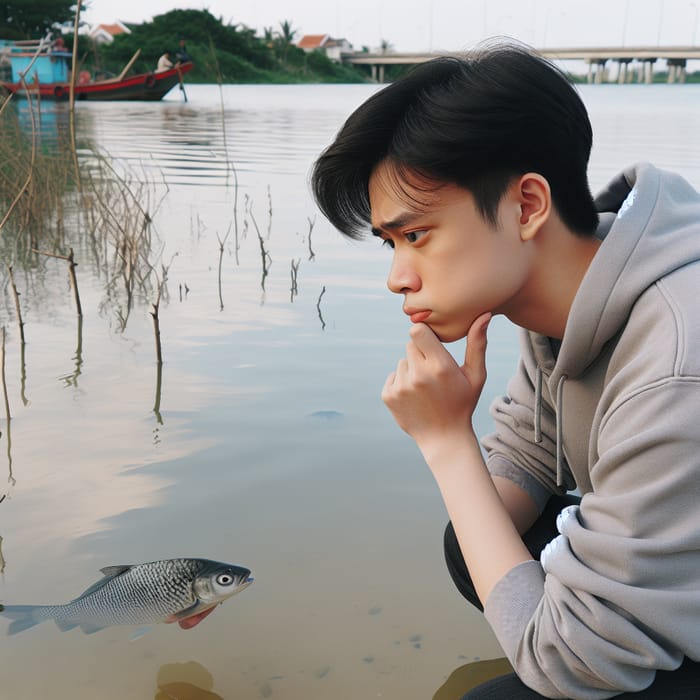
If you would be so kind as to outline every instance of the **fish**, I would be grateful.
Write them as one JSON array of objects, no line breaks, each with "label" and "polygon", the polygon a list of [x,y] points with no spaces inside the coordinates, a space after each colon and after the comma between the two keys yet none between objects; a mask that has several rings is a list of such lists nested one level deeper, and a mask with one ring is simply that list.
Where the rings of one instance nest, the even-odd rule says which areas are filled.
[{"label": "fish", "polygon": [[105,567],[100,570],[104,577],[92,585],[79,596],[66,604],[46,605],[1,605],[0,614],[9,617],[12,621],[7,630],[7,635],[12,635],[52,619],[62,632],[78,627],[85,633],[90,634],[110,626],[125,625],[146,625],[177,622],[182,629],[189,629],[199,623],[226,599],[248,587],[253,581],[247,568],[221,562],[198,558],[176,558],[135,565],[118,565]]}]

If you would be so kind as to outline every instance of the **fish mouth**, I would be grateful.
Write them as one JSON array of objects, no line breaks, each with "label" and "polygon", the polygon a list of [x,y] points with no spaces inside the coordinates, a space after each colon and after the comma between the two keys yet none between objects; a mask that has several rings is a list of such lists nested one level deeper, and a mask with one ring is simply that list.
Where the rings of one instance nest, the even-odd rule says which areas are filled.
[{"label": "fish mouth", "polygon": [[241,580],[236,586],[236,592],[238,592],[246,588],[251,585],[254,581],[254,577],[249,576],[244,579]]}]

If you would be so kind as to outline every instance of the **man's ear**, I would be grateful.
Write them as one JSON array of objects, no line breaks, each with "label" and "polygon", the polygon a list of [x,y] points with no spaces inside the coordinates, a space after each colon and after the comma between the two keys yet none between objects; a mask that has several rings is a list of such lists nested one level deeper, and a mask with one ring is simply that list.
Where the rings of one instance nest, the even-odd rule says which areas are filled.
[{"label": "man's ear", "polygon": [[552,207],[551,192],[548,181],[541,175],[537,173],[526,173],[519,178],[514,185],[515,189],[514,194],[520,204],[520,235],[522,240],[532,240],[550,217]]}]

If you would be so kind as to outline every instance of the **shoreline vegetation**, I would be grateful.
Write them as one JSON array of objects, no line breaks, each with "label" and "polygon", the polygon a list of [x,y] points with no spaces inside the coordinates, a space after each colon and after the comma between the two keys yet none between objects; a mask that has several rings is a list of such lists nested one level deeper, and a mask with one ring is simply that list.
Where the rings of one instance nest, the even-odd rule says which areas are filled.
[{"label": "shoreline vegetation", "polygon": [[[322,51],[306,52],[296,46],[298,32],[288,20],[281,21],[278,27],[266,28],[262,37],[256,35],[256,31],[241,24],[225,24],[206,10],[173,10],[138,25],[129,25],[130,33],[118,34],[112,43],[97,45],[86,36],[81,34],[78,41],[78,56],[97,73],[105,72],[118,74],[140,48],[141,52],[132,67],[132,73],[154,71],[159,57],[167,50],[175,57],[181,38],[186,41],[187,52],[194,63],[194,69],[187,75],[187,83],[217,83],[278,84],[301,83],[354,83],[371,82],[368,71],[331,61]],[[68,48],[72,48],[73,34],[63,36]]]}]

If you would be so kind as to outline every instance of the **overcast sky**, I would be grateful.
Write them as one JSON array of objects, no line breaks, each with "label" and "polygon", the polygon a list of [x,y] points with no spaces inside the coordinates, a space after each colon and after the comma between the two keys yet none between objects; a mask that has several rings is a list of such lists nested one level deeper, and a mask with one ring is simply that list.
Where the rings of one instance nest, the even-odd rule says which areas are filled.
[{"label": "overcast sky", "polygon": [[264,27],[279,28],[280,21],[289,20],[299,35],[328,33],[337,38],[346,38],[358,49],[364,46],[377,47],[384,38],[398,51],[457,50],[468,48],[489,36],[500,35],[512,36],[538,48],[581,46],[691,45],[700,42],[698,23],[700,0],[238,0],[86,0],[89,4],[82,17],[90,23],[121,21],[140,22],[175,8],[208,9],[211,13],[227,22],[244,24],[261,34]]}]

